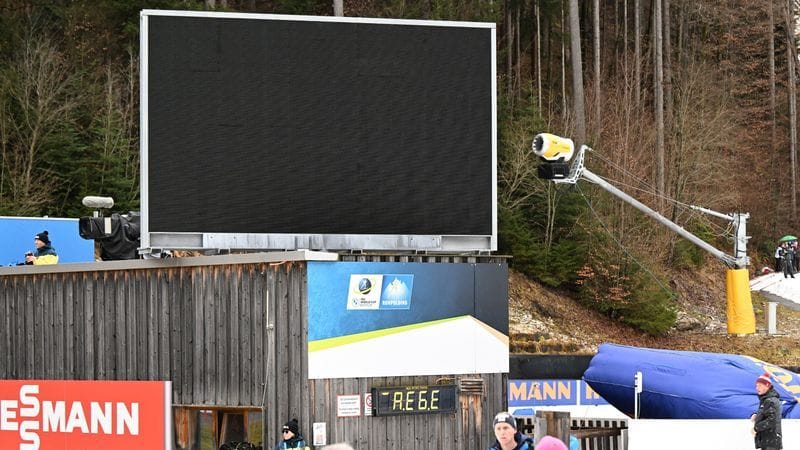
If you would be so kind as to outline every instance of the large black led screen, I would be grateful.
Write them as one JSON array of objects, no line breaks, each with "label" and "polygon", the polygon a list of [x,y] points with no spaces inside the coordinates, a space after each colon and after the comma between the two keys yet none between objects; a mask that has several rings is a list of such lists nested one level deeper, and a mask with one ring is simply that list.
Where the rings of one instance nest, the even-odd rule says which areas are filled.
[{"label": "large black led screen", "polygon": [[493,173],[493,28],[425,24],[297,20],[260,16],[253,17],[147,16],[146,99],[147,216],[149,232],[301,233],[393,235],[492,235],[493,229],[494,178]]}]

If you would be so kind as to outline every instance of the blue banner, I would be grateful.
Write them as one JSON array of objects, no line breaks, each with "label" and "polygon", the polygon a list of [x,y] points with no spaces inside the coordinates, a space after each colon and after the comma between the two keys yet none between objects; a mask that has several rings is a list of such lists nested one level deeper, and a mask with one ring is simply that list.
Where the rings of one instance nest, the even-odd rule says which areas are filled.
[{"label": "blue banner", "polygon": [[583,380],[549,379],[541,379],[537,380],[508,380],[508,407],[524,407],[577,405],[605,405],[609,403],[601,397],[589,386]]}]

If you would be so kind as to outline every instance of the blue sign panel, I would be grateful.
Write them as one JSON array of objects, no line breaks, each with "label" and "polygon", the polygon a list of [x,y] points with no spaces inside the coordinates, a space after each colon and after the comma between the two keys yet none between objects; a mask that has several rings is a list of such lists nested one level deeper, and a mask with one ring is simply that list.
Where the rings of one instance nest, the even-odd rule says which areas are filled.
[{"label": "blue sign panel", "polygon": [[410,274],[351,274],[348,291],[347,310],[410,309],[411,298],[414,276]]},{"label": "blue sign panel", "polygon": [[503,264],[359,262],[313,262],[308,262],[308,372],[311,379],[381,376],[427,375],[461,373],[492,373],[508,371],[508,346],[507,267]]},{"label": "blue sign panel", "polygon": [[605,405],[609,404],[601,397],[587,384],[582,380],[548,379],[541,380],[508,380],[508,407],[522,407],[580,405]]},{"label": "blue sign panel", "polygon": [[36,234],[43,231],[48,231],[52,246],[56,251],[59,257],[59,263],[84,262],[94,261],[94,241],[81,238],[79,234],[79,219],[65,218],[36,218],[14,217],[0,217],[0,260],[0,264],[6,266],[21,263],[25,260],[24,254],[29,251],[35,251],[33,239]]}]

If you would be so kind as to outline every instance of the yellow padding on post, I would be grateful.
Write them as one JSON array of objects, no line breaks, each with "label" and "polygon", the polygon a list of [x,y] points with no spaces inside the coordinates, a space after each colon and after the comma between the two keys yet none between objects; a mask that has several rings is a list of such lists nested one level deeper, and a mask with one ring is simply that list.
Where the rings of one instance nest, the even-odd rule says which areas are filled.
[{"label": "yellow padding on post", "polygon": [[728,334],[751,334],[755,333],[755,317],[752,305],[751,294],[749,283],[749,274],[747,269],[728,269],[726,273],[727,309]]}]

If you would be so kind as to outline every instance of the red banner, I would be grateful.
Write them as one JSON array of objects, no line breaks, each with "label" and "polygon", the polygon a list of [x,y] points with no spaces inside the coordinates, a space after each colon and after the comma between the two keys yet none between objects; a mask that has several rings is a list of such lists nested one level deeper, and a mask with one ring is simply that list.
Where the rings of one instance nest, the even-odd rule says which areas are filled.
[{"label": "red banner", "polygon": [[171,399],[171,383],[159,381],[105,381],[1,380],[0,385],[0,449],[7,450],[151,450],[169,450],[169,426]]}]

